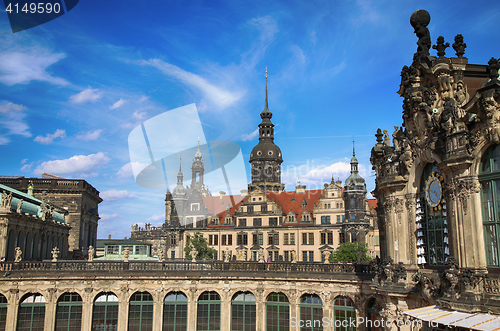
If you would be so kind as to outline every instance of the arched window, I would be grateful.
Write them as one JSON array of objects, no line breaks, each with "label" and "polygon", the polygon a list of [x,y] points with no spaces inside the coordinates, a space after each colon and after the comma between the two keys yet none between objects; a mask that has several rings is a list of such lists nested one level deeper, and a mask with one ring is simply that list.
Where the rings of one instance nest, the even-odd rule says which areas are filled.
[{"label": "arched window", "polygon": [[343,296],[337,296],[334,301],[334,313],[335,325],[341,325],[338,327],[336,327],[336,331],[355,331],[356,327],[351,326],[352,324],[351,322],[352,320],[355,326],[356,314],[354,306],[352,301],[349,297]]},{"label": "arched window", "polygon": [[216,331],[220,330],[220,318],[221,310],[220,297],[218,293],[214,292],[205,292],[200,295],[198,299],[197,322],[197,330],[200,331],[204,330],[207,331]]},{"label": "arched window", "polygon": [[500,145],[494,145],[487,149],[482,158],[480,167],[479,178],[481,189],[482,217],[483,221],[484,237],[487,261],[488,267],[500,267],[500,258],[499,254],[500,248],[500,173]]},{"label": "arched window", "polygon": [[171,292],[167,294],[164,300],[163,321],[163,331],[183,331],[187,330],[187,320],[188,308],[187,297],[181,292]]},{"label": "arched window", "polygon": [[233,296],[231,306],[231,331],[252,331],[256,330],[256,298],[252,293],[248,292],[238,292]]},{"label": "arched window", "polygon": [[427,164],[422,173],[420,187],[420,193],[417,199],[417,244],[418,264],[439,265],[444,265],[449,252],[448,245],[448,233],[446,217],[446,202],[442,197],[442,184],[444,180],[443,176],[438,170],[436,165],[431,164]]},{"label": "arched window", "polygon": [[45,299],[39,292],[34,294],[27,294],[23,296],[20,302],[19,307],[17,323],[17,331],[43,331],[45,322]]},{"label": "arched window", "polygon": [[285,294],[275,292],[268,295],[266,302],[266,320],[267,330],[271,331],[288,331],[289,329],[290,310],[289,305],[289,301]]},{"label": "arched window", "polygon": [[31,233],[27,231],[25,244],[24,251],[24,256],[25,260],[27,260],[31,259],[31,248],[32,242]]},{"label": "arched window", "polygon": [[7,301],[6,297],[2,294],[0,294],[0,331],[5,331],[6,322],[7,308]]},{"label": "arched window", "polygon": [[366,324],[367,331],[381,331],[382,329],[382,322],[381,318],[379,314],[379,308],[376,303],[376,300],[377,299],[373,298],[368,301],[367,306],[367,315]]},{"label": "arched window", "polygon": [[322,302],[321,298],[317,295],[309,294],[303,294],[300,299],[300,320],[304,320],[304,326],[299,329],[302,331],[322,331],[323,329],[322,321],[323,315],[323,309]]},{"label": "arched window", "polygon": [[15,231],[10,229],[8,237],[7,256],[7,260],[11,261],[14,260],[15,242]]},{"label": "arched window", "polygon": [[76,331],[81,329],[82,313],[82,300],[79,294],[75,293],[66,293],[59,297],[57,304],[56,311],[55,331]]},{"label": "arched window", "polygon": [[32,247],[32,258],[34,259],[38,259],[38,242],[39,244],[38,234],[36,233],[35,232],[33,236]]},{"label": "arched window", "polygon": [[136,292],[131,297],[129,305],[129,309],[128,330],[132,331],[152,331],[153,315],[153,298],[151,294],[147,292]]},{"label": "arched window", "polygon": [[116,331],[118,323],[118,311],[119,305],[117,296],[113,293],[109,292],[110,293],[102,293],[98,295],[94,301],[93,309],[92,324],[92,331]]}]

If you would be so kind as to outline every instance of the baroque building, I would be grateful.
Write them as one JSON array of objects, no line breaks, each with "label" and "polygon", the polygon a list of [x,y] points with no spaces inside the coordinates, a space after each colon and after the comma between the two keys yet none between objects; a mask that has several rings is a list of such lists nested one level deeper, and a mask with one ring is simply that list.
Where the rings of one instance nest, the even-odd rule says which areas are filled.
[{"label": "baroque building", "polygon": [[165,222],[162,226],[154,227],[149,224],[142,228],[137,225],[132,226],[131,238],[151,243],[154,251],[158,252],[168,259],[184,257],[187,238],[199,232],[207,239],[209,246],[217,251],[216,259],[223,260],[257,261],[265,258],[274,261],[298,261],[323,262],[339,244],[351,241],[367,242],[372,257],[379,255],[378,231],[374,216],[375,200],[369,202],[366,197],[366,185],[364,179],[359,175],[358,164],[354,151],[351,163],[351,173],[343,188],[341,181],[332,179],[322,190],[308,190],[298,181],[295,191],[285,191],[285,186],[281,181],[281,166],[283,159],[281,149],[274,143],[274,125],[271,120],[273,115],[268,106],[267,77],[266,72],[265,108],[260,114],[262,121],[258,126],[259,142],[251,151],[249,161],[251,165],[251,182],[241,195],[226,195],[222,191],[219,196],[212,196],[203,182],[204,167],[203,158],[199,146],[192,163],[192,181],[190,186],[184,186],[182,170],[179,166],[176,188],[166,194]]},{"label": "baroque building", "polygon": [[4,176],[0,177],[0,184],[4,185],[27,194],[31,184],[32,196],[41,200],[59,210],[64,211],[66,224],[71,227],[68,239],[68,250],[69,254],[86,255],[89,246],[96,246],[97,228],[99,218],[98,209],[98,204],[103,201],[99,196],[99,192],[85,180],[68,179],[44,173],[42,178],[31,178],[8,176]]},{"label": "baroque building", "polygon": [[378,129],[370,160],[377,175],[374,195],[378,200],[377,215],[381,241],[380,291],[383,295],[387,309],[395,314],[413,308],[434,304],[464,312],[481,312],[500,313],[500,302],[498,298],[500,262],[499,256],[500,240],[497,194],[500,176],[497,159],[500,152],[500,102],[499,59],[491,58],[486,65],[470,64],[464,53],[466,46],[462,35],[458,34],[452,45],[456,56],[446,57],[445,50],[451,45],[440,35],[432,49],[437,50],[437,56],[430,56],[431,38],[427,26],[430,21],[430,14],[421,9],[412,15],[410,21],[418,38],[418,47],[410,66],[403,66],[399,94],[403,99],[402,126],[396,126],[391,138],[387,130]]}]

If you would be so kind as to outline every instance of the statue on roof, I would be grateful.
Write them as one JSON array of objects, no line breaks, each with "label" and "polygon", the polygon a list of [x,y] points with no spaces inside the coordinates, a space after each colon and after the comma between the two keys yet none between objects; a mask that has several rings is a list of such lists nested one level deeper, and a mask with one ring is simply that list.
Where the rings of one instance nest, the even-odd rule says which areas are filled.
[{"label": "statue on roof", "polygon": [[427,26],[430,22],[430,16],[428,12],[424,10],[417,10],[412,14],[410,19],[410,23],[414,29],[415,33],[419,39],[417,42],[418,47],[416,52],[414,56],[414,62],[417,62],[426,57],[429,56],[429,50],[432,44],[429,30],[428,30]]},{"label": "statue on roof", "polygon": [[2,196],[2,200],[0,204],[0,207],[7,208],[11,209],[10,208],[12,200],[12,192],[9,192],[9,194],[6,193],[6,191],[3,191]]},{"label": "statue on roof", "polygon": [[20,214],[22,213],[22,209],[23,199],[20,199],[17,205],[16,211],[19,215]]}]

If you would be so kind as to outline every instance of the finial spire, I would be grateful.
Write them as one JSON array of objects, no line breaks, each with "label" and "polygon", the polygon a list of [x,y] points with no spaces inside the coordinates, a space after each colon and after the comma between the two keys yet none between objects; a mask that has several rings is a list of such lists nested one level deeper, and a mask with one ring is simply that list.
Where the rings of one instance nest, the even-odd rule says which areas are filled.
[{"label": "finial spire", "polygon": [[182,161],[182,157],[180,157],[180,161],[179,172],[182,172],[181,167]]},{"label": "finial spire", "polygon": [[355,148],[354,135],[353,138],[353,158],[355,155]]},{"label": "finial spire", "polygon": [[267,71],[267,67],[266,65],[266,70],[265,74],[266,80],[266,88],[265,103],[265,109],[268,109],[268,99],[267,84],[267,79],[268,75]]}]

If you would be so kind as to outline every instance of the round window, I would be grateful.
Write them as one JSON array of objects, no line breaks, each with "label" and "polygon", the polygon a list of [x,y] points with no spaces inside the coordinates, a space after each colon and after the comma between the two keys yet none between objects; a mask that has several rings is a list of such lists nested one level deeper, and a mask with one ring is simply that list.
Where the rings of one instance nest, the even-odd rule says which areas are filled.
[{"label": "round window", "polygon": [[268,151],[268,155],[271,155],[269,156],[273,155],[273,151]]},{"label": "round window", "polygon": [[261,150],[260,152],[259,150],[257,153],[257,156],[261,156],[262,154]]}]

